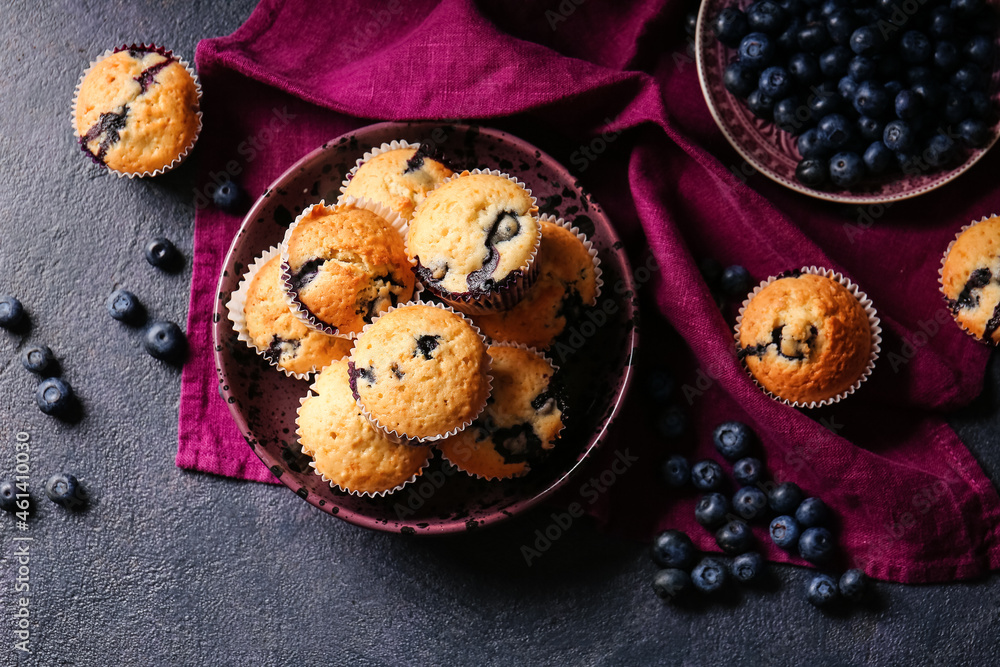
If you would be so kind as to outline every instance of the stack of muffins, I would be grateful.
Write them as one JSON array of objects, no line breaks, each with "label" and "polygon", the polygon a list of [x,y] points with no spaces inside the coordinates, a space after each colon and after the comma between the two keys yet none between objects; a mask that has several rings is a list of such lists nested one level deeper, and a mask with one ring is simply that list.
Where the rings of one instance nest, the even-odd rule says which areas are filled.
[{"label": "stack of muffins", "polygon": [[336,205],[320,203],[307,207],[289,228],[281,245],[267,250],[249,268],[227,306],[238,337],[286,376],[315,379],[301,402],[296,429],[303,452],[313,457],[312,467],[333,487],[355,495],[382,496],[417,480],[438,449],[445,460],[471,476],[494,480],[524,476],[555,447],[564,427],[567,407],[558,388],[557,368],[543,353],[582,308],[595,305],[601,286],[599,262],[590,241],[568,222],[538,215],[534,197],[524,184],[501,172],[477,170],[456,173],[420,145],[394,141],[367,152],[349,174]]}]

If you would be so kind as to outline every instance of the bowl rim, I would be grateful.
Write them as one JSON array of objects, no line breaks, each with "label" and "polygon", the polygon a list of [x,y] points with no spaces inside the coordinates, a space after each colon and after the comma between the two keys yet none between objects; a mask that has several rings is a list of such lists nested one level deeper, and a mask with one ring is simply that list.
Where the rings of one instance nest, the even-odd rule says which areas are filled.
[{"label": "bowl rim", "polygon": [[[268,469],[282,464],[262,447],[249,445],[256,440],[236,401],[230,403],[229,377],[222,359],[225,342],[219,335],[230,332],[223,296],[223,282],[229,278],[226,274],[243,236],[265,205],[267,194],[281,187],[284,181],[300,173],[300,169],[344,140],[361,132],[376,132],[394,129],[409,131],[418,128],[431,129],[444,126],[460,131],[475,130],[503,142],[514,145],[555,171],[576,189],[585,194],[577,179],[559,162],[537,147],[520,138],[498,129],[486,126],[432,121],[403,122],[387,121],[358,127],[323,143],[297,160],[272,181],[243,218],[219,268],[212,328],[213,356],[217,373],[222,382],[219,389],[233,420],[247,444]],[[634,322],[622,344],[629,346],[623,362],[620,390],[610,401],[607,413],[572,466],[534,495],[517,501],[501,510],[495,510],[475,522],[476,529],[490,526],[514,517],[538,505],[561,489],[586,466],[588,461],[605,440],[605,436],[625,400],[633,379],[633,369],[639,343],[638,304],[629,298],[622,298],[625,312]],[[472,528],[467,520],[459,519],[426,522],[428,526],[419,530],[413,529],[408,522],[388,521],[338,505],[308,492],[304,498],[299,492],[306,487],[292,484],[289,476],[282,474],[277,480],[317,509],[357,526],[385,532],[437,535],[465,532]],[[605,230],[610,247],[625,267],[621,277],[624,286],[619,295],[636,294],[633,270],[618,233],[608,219]],[[607,219],[603,208],[597,205],[601,217]]]},{"label": "bowl rim", "polygon": [[[763,164],[739,143],[732,134],[709,89],[705,59],[706,51],[710,46],[708,39],[708,13],[715,10],[714,3],[707,1],[700,4],[695,31],[695,56],[700,88],[713,119],[729,143],[741,157],[767,178],[787,188],[813,198],[838,203],[861,205],[886,204],[910,199],[935,190],[949,183],[963,174],[976,164],[995,144],[1000,137],[1000,124],[994,124],[991,140],[984,148],[974,150],[964,163],[928,184],[888,196],[870,196],[846,194],[849,190],[829,192],[806,187],[776,173]],[[996,97],[996,90],[991,97]]]}]

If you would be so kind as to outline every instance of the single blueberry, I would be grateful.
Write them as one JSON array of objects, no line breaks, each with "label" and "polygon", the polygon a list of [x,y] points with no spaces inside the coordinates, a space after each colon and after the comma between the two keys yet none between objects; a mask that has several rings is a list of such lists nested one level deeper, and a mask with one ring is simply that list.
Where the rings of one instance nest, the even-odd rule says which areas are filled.
[{"label": "single blueberry", "polygon": [[697,555],[697,550],[688,535],[678,530],[667,530],[657,535],[654,539],[652,547],[652,557],[655,563],[662,567],[686,569],[691,567]]},{"label": "single blueberry", "polygon": [[737,48],[741,40],[749,31],[749,25],[746,15],[736,7],[726,7],[718,14],[713,24],[714,31],[718,41],[730,48]]},{"label": "single blueberry", "polygon": [[58,378],[48,378],[41,381],[36,390],[36,402],[40,410],[45,414],[58,417],[66,415],[73,405],[74,395],[71,387],[65,382]]},{"label": "single blueberry", "polygon": [[754,542],[754,537],[751,529],[747,523],[740,519],[732,519],[726,523],[716,531],[716,542],[723,552],[729,555],[737,555],[750,550]]},{"label": "single blueberry", "polygon": [[861,116],[857,122],[858,131],[861,137],[867,141],[882,140],[884,131],[884,123],[877,119],[866,116]]},{"label": "single blueberry", "polygon": [[839,45],[845,45],[849,43],[851,35],[857,26],[857,21],[852,10],[845,8],[838,8],[826,17],[826,23],[828,32],[833,42]]},{"label": "single blueberry", "polygon": [[821,4],[821,14],[824,20],[839,10],[850,6],[850,2],[843,0],[823,0]]},{"label": "single blueberry", "polygon": [[774,57],[775,48],[769,37],[761,32],[752,32],[744,37],[741,41],[738,50],[739,60],[744,66],[752,69],[759,70],[769,65]]},{"label": "single blueberry", "polygon": [[960,138],[968,147],[976,149],[985,147],[989,143],[991,136],[989,129],[982,121],[969,118],[959,123],[957,130]]},{"label": "single blueberry", "polygon": [[5,480],[0,483],[0,510],[13,513],[19,510],[16,497],[19,491],[15,484],[12,480]]},{"label": "single blueberry", "polygon": [[970,105],[970,113],[975,119],[988,120],[992,117],[992,103],[989,95],[981,90],[972,91],[968,94]]},{"label": "single blueberry", "polygon": [[820,136],[819,131],[815,128],[811,128],[800,134],[797,140],[797,148],[801,156],[807,160],[824,158],[829,154],[829,150]]},{"label": "single blueberry", "polygon": [[872,142],[864,152],[863,158],[867,171],[872,174],[878,174],[882,173],[893,163],[894,155],[892,151],[886,147],[880,139]]},{"label": "single blueberry", "polygon": [[832,45],[832,41],[825,23],[817,21],[807,23],[799,32],[798,39],[799,47],[804,51],[808,53],[816,54],[820,53]]},{"label": "single blueberry", "polygon": [[811,113],[806,105],[797,97],[793,96],[779,101],[774,105],[773,116],[775,124],[782,130],[794,135],[799,133],[805,126],[811,117]]},{"label": "single blueberry", "polygon": [[830,576],[826,574],[815,574],[808,583],[806,596],[808,601],[815,606],[821,608],[825,608],[830,606],[837,601],[838,594],[836,581]]},{"label": "single blueberry", "polygon": [[836,45],[825,51],[820,55],[819,62],[821,70],[826,77],[831,78],[838,78],[847,75],[851,59],[853,54],[846,46],[840,45]]},{"label": "single blueberry", "polygon": [[784,482],[773,488],[769,493],[768,500],[770,508],[777,514],[782,515],[789,515],[795,512],[795,511],[804,499],[804,494],[799,486],[793,482]]},{"label": "single blueberry", "polygon": [[760,553],[754,552],[748,552],[735,557],[730,564],[730,572],[733,578],[737,581],[744,584],[752,583],[757,580],[763,575],[765,568],[765,562]]},{"label": "single blueberry", "polygon": [[883,45],[883,41],[880,34],[874,26],[867,25],[857,28],[851,35],[849,42],[850,47],[855,54],[860,55],[872,55],[880,51]]},{"label": "single blueberry", "polygon": [[807,53],[798,52],[791,56],[788,62],[788,70],[794,80],[801,86],[808,86],[818,82],[822,76],[818,61],[814,56]]},{"label": "single blueberry", "polygon": [[151,239],[151,241],[145,246],[144,255],[148,263],[154,267],[166,270],[170,270],[176,268],[181,262],[182,258],[180,253],[174,244],[169,239],[162,237]]},{"label": "single blueberry", "polygon": [[186,349],[186,342],[183,332],[175,323],[158,321],[150,324],[143,336],[143,345],[148,354],[159,360],[173,362],[182,360]]},{"label": "single blueberry", "polygon": [[764,467],[762,463],[759,459],[752,457],[746,457],[740,459],[733,464],[733,474],[734,478],[740,485],[747,486],[754,485],[761,481],[764,471]]},{"label": "single blueberry", "polygon": [[658,571],[654,578],[653,585],[653,590],[658,597],[663,600],[671,600],[691,587],[691,581],[690,576],[686,571],[675,568],[669,568]]},{"label": "single blueberry", "polygon": [[802,557],[807,560],[818,563],[827,561],[832,555],[835,547],[835,543],[832,535],[828,529],[821,527],[811,527],[803,530],[799,539],[799,552]]},{"label": "single blueberry", "polygon": [[781,99],[789,95],[792,89],[793,82],[789,73],[784,67],[776,66],[772,66],[763,70],[759,78],[758,87],[763,94],[774,99]]},{"label": "single blueberry", "polygon": [[838,91],[843,99],[848,102],[853,102],[857,90],[858,82],[848,75],[849,76],[842,76],[838,83]]},{"label": "single blueberry", "polygon": [[851,152],[841,152],[836,154],[830,159],[829,166],[830,178],[834,185],[844,188],[849,188],[859,183],[862,179],[865,173],[864,163],[861,157],[855,153]]},{"label": "single blueberry", "polygon": [[752,521],[763,517],[766,512],[768,502],[766,494],[760,489],[754,486],[746,486],[738,490],[734,495],[732,501],[733,508],[736,514],[748,521]]},{"label": "single blueberry", "polygon": [[0,298],[0,328],[9,329],[14,329],[18,327],[23,323],[25,316],[23,307],[20,301],[15,297],[8,295],[2,295]]},{"label": "single blueberry", "polygon": [[46,346],[33,346],[23,350],[21,354],[21,361],[24,368],[29,371],[36,374],[44,374],[54,368],[55,364],[55,358],[50,348]]},{"label": "single blueberry", "polygon": [[951,75],[951,83],[961,90],[967,92],[982,88],[984,81],[984,76],[982,71],[975,63],[967,63],[963,65]]},{"label": "single blueberry", "polygon": [[752,279],[747,269],[739,265],[733,265],[726,268],[721,276],[720,287],[724,294],[729,297],[735,299],[745,297],[751,288]]},{"label": "single blueberry", "polygon": [[930,35],[937,39],[949,39],[955,35],[957,23],[953,12],[947,6],[938,6],[932,12],[928,28]]},{"label": "single blueberry", "polygon": [[806,22],[799,16],[794,16],[788,21],[780,34],[776,39],[776,46],[782,53],[789,54],[793,54],[799,51],[798,34]]},{"label": "single blueberry", "polygon": [[925,108],[937,108],[944,96],[944,90],[940,84],[932,80],[922,81],[917,82],[911,86],[911,90],[919,96]]},{"label": "single blueberry", "polygon": [[673,392],[676,386],[676,380],[673,374],[667,368],[657,365],[650,368],[645,377],[645,383],[648,394],[655,401],[659,403],[665,403]]},{"label": "single blueberry", "polygon": [[817,187],[822,185],[828,180],[828,165],[826,160],[821,158],[810,158],[800,161],[797,166],[795,174],[798,181],[808,187]]},{"label": "single blueberry", "polygon": [[717,462],[709,460],[702,460],[693,465],[691,471],[691,480],[696,489],[703,491],[714,491],[722,487],[725,479],[722,468]]},{"label": "single blueberry", "polygon": [[905,89],[896,95],[894,102],[894,108],[897,117],[902,120],[912,120],[921,114],[924,110],[923,101],[913,90]]},{"label": "single blueberry", "polygon": [[795,511],[795,517],[797,522],[804,528],[827,525],[831,518],[831,512],[828,506],[819,498],[811,497],[805,499]]},{"label": "single blueberry", "polygon": [[876,62],[870,57],[856,55],[851,60],[848,66],[848,75],[858,83],[868,80],[875,74],[876,68]]},{"label": "single blueberry", "polygon": [[75,508],[85,504],[86,496],[76,477],[68,473],[59,473],[51,476],[45,483],[45,494],[54,503],[67,508]]},{"label": "single blueberry", "polygon": [[940,41],[935,46],[933,57],[933,62],[938,69],[945,73],[950,73],[957,69],[961,61],[959,51],[953,42],[945,41]]},{"label": "single blueberry", "polygon": [[664,438],[671,439],[679,437],[687,430],[688,424],[688,418],[687,413],[678,406],[674,405],[661,410],[656,419],[654,425],[659,435]]},{"label": "single blueberry", "polygon": [[876,118],[885,114],[889,107],[890,99],[888,94],[883,86],[873,81],[866,81],[859,84],[855,98],[853,102],[854,107],[859,114]]},{"label": "single blueberry", "polygon": [[217,207],[226,212],[232,214],[237,214],[243,211],[248,198],[245,191],[239,184],[227,178],[225,181],[217,185],[212,195],[213,201]]},{"label": "single blueberry", "polygon": [[909,124],[901,120],[895,120],[886,124],[883,135],[883,141],[888,148],[898,153],[907,153],[913,148],[914,142],[913,132]]},{"label": "single blueberry", "polygon": [[698,523],[708,529],[715,529],[721,526],[726,521],[726,517],[729,513],[731,508],[728,500],[726,496],[717,492],[712,492],[704,495],[700,498],[695,508],[695,518]]},{"label": "single blueberry", "polygon": [[699,562],[694,568],[691,573],[691,582],[694,588],[700,592],[710,594],[715,593],[723,588],[727,582],[728,577],[726,568],[723,562],[716,558],[708,557]]},{"label": "single blueberry", "polygon": [[783,515],[772,520],[769,526],[769,532],[772,542],[778,547],[788,551],[794,550],[797,546],[801,533],[801,529],[797,521],[792,517],[787,515]]},{"label": "single blueberry", "polygon": [[690,481],[690,465],[686,458],[680,455],[672,455],[666,459],[662,465],[662,475],[668,486],[675,488],[679,488],[687,485]]},{"label": "single blueberry", "polygon": [[143,312],[142,307],[137,297],[129,291],[124,289],[117,289],[108,298],[106,304],[107,310],[111,317],[116,320],[128,323],[135,323],[139,321]]},{"label": "single blueberry", "polygon": [[843,114],[830,114],[820,119],[817,127],[821,140],[832,150],[836,151],[846,146],[853,138],[853,129],[852,124]]},{"label": "single blueberry", "polygon": [[992,70],[994,55],[994,45],[993,40],[985,35],[980,34],[972,37],[969,41],[965,43],[963,50],[965,55],[968,60],[985,69]]},{"label": "single blueberry", "polygon": [[853,602],[857,602],[863,599],[867,586],[867,577],[860,569],[850,569],[843,573],[840,578],[838,588],[842,597]]},{"label": "single blueberry", "polygon": [[[713,432],[713,443],[718,452],[731,462],[749,456],[755,444],[755,435],[747,424],[737,421],[728,421],[717,426]],[[746,294],[746,288],[742,294]]]},{"label": "single blueberry", "polygon": [[950,137],[944,134],[936,134],[928,141],[927,148],[924,152],[924,156],[932,167],[945,167],[950,165],[956,161],[958,157],[958,147],[955,141]]},{"label": "single blueberry", "polygon": [[807,103],[814,118],[821,118],[827,115],[838,112],[842,106],[842,102],[836,81],[823,81],[820,85],[811,87],[811,93],[807,100]]},{"label": "single blueberry", "polygon": [[756,87],[758,79],[755,70],[747,67],[742,62],[733,62],[726,67],[723,76],[723,85],[729,92],[741,98],[746,98]]},{"label": "single blueberry", "polygon": [[915,30],[911,30],[904,33],[900,41],[899,48],[899,52],[904,61],[913,64],[917,64],[925,62],[930,59],[932,52],[932,47],[930,41],[926,35],[921,32]]},{"label": "single blueberry", "polygon": [[935,74],[928,67],[920,65],[915,65],[910,67],[906,70],[905,77],[908,84],[913,85],[917,83],[931,81],[935,80]]},{"label": "single blueberry", "polygon": [[973,17],[981,11],[984,5],[984,0],[950,0],[950,8],[960,17]]},{"label": "single blueberry", "polygon": [[752,91],[747,98],[747,106],[754,115],[761,119],[769,122],[773,120],[773,110],[774,100],[758,88]]},{"label": "single blueberry", "polygon": [[751,30],[765,33],[771,35],[776,35],[780,33],[786,21],[785,11],[775,2],[771,0],[758,0],[747,8],[746,17]]}]

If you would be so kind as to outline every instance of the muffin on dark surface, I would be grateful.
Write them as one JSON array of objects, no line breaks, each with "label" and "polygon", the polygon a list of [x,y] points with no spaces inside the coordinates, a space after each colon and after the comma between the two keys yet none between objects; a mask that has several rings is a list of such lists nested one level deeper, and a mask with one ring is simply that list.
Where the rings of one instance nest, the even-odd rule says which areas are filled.
[{"label": "muffin on dark surface", "polygon": [[493,391],[482,414],[465,430],[437,444],[446,459],[461,470],[475,476],[488,479],[501,479],[522,476],[530,471],[531,463],[538,460],[546,451],[553,449],[564,426],[564,404],[552,385],[556,370],[550,361],[536,351],[519,347],[494,345],[488,349],[492,361]]},{"label": "muffin on dark surface", "polygon": [[538,274],[535,282],[520,301],[508,310],[481,314],[474,317],[475,322],[493,341],[520,343],[539,349],[547,349],[582,308],[595,305],[601,289],[601,272],[596,252],[588,240],[576,228],[559,219],[544,216],[540,222],[542,239],[537,258]]},{"label": "muffin on dark surface", "polygon": [[1000,217],[992,216],[966,227],[949,247],[944,257],[941,270],[941,289],[958,324],[969,333],[978,339],[995,345],[1000,343]]},{"label": "muffin on dark surface", "polygon": [[162,173],[180,164],[193,146],[201,129],[200,89],[193,72],[170,52],[157,47],[132,45],[109,52],[93,63],[81,79],[74,101],[74,127],[82,149],[97,162],[122,175],[145,176]]},{"label": "muffin on dark surface", "polygon": [[282,252],[282,268],[286,291],[295,311],[309,327],[331,334],[353,338],[373,319],[393,306],[410,300],[414,293],[415,277],[405,251],[400,220],[383,207],[348,197],[334,208],[321,203],[308,208],[288,229]]},{"label": "muffin on dark surface", "polygon": [[811,406],[837,399],[852,391],[868,374],[878,348],[878,321],[862,302],[863,293],[856,295],[834,277],[810,272],[792,271],[773,279],[749,297],[737,323],[738,354],[755,380],[766,390],[789,403]]},{"label": "muffin on dark surface", "polygon": [[349,174],[341,190],[343,194],[378,202],[394,211],[408,221],[412,217],[415,207],[423,201],[428,193],[454,173],[422,145],[395,141],[371,150]]},{"label": "muffin on dark surface", "polygon": [[407,252],[416,264],[416,270],[422,284],[441,299],[463,312],[473,313],[512,307],[534,280],[536,272],[535,260],[540,239],[540,231],[535,200],[522,184],[499,172],[481,172],[477,170],[454,177],[430,192],[414,212],[407,235]]}]

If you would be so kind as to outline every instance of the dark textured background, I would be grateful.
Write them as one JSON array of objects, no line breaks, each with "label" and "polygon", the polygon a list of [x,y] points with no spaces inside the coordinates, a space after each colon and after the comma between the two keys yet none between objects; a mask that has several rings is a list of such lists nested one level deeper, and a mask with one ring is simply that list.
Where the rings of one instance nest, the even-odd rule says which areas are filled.
[{"label": "dark textured background", "polygon": [[[254,0],[209,3],[174,0],[113,2],[7,0],[0,10],[0,291],[18,294],[32,314],[33,328],[25,342],[0,331],[0,473],[12,471],[15,432],[30,431],[35,510],[30,526],[31,545],[31,658],[24,662],[37,665],[460,664],[863,664],[997,664],[995,641],[1000,628],[1000,579],[942,586],[877,585],[877,604],[847,617],[824,617],[801,597],[808,571],[777,566],[777,585],[704,606],[665,608],[649,591],[653,568],[645,547],[609,538],[582,520],[528,569],[518,547],[551,522],[547,510],[481,534],[421,540],[361,530],[320,513],[286,489],[182,472],[173,466],[180,373],[142,353],[137,333],[108,319],[102,302],[119,285],[135,290],[154,316],[185,323],[190,267],[174,277],[156,272],[141,257],[146,240],[164,233],[191,258],[193,165],[153,181],[119,181],[78,155],[69,124],[71,93],[83,67],[104,49],[129,40],[156,40],[191,60],[199,38],[231,33],[250,13]],[[64,425],[39,413],[32,402],[35,383],[15,356],[22,342],[50,344],[86,408],[79,425]],[[999,479],[1000,368],[994,355],[986,391],[954,424],[993,480]],[[14,518],[0,516],[0,665],[17,663],[13,645]],[[93,493],[92,505],[83,513],[67,513],[43,498],[40,484],[52,471],[74,471]]]}]

